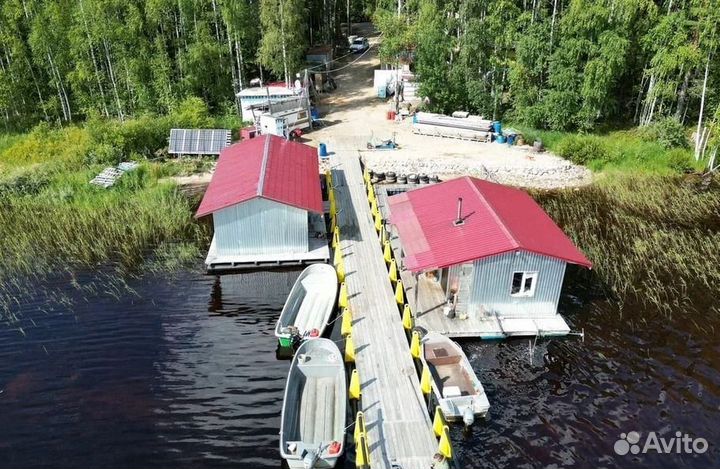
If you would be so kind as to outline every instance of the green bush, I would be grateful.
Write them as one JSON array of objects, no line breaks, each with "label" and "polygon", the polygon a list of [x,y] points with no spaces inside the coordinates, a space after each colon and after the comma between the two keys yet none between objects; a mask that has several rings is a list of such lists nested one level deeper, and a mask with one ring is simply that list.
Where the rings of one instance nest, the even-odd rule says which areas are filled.
[{"label": "green bush", "polygon": [[593,136],[572,135],[558,142],[556,148],[556,152],[562,157],[571,161],[576,164],[586,165],[592,161],[606,163],[612,161],[611,153],[601,138]]},{"label": "green bush", "polygon": [[7,197],[13,194],[36,194],[50,184],[51,180],[51,175],[49,170],[34,167],[30,169],[16,171],[10,175],[0,179],[0,198]]},{"label": "green bush", "polygon": [[644,140],[658,143],[667,149],[674,148],[688,148],[688,140],[684,128],[680,122],[674,118],[670,117],[665,117],[640,130],[640,135]]},{"label": "green bush", "polygon": [[177,104],[171,111],[168,117],[171,122],[177,127],[190,128],[207,128],[211,126],[212,120],[209,116],[209,110],[207,105],[202,99],[195,97],[189,97]]}]

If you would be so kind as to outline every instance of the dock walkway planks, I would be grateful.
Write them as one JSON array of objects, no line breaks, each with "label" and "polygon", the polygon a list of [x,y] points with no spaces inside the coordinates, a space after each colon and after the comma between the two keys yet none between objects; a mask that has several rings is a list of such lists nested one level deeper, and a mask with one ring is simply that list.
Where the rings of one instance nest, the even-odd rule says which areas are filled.
[{"label": "dock walkway planks", "polygon": [[427,469],[431,464],[437,445],[406,338],[375,230],[367,200],[356,142],[338,139],[327,143],[334,153],[331,159],[333,167],[332,172],[339,212],[338,220],[350,307],[353,315],[352,334],[356,352],[356,364],[361,384],[361,407],[365,416],[370,452],[370,464],[373,469],[391,469],[394,463],[403,469]]}]

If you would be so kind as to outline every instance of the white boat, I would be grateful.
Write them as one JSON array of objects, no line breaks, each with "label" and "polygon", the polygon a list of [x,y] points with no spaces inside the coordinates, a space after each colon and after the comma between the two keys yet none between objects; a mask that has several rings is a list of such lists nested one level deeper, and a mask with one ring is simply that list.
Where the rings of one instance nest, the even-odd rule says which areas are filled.
[{"label": "white boat", "polygon": [[336,271],[332,266],[325,264],[313,264],[304,269],[296,281],[286,301],[275,329],[275,334],[283,347],[290,347],[295,339],[305,339],[321,337],[328,323],[334,307],[338,288]]},{"label": "white boat", "polygon": [[333,468],[344,450],[346,411],[346,379],[343,358],[336,344],[327,338],[303,342],[297,351],[291,365],[286,385],[281,418],[280,441],[280,453],[291,469]]},{"label": "white boat", "polygon": [[438,333],[429,332],[422,338],[423,352],[423,359],[431,372],[433,392],[443,412],[444,417],[451,422],[461,420],[468,426],[472,425],[476,416],[485,417],[490,406],[482,385],[473,370],[461,347],[454,341]]}]

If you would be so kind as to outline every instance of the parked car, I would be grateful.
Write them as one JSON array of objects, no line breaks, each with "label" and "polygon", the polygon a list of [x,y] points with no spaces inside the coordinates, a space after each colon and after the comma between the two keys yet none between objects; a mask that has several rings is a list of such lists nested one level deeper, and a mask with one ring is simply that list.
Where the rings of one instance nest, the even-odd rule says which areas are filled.
[{"label": "parked car", "polygon": [[369,43],[367,38],[361,37],[356,37],[352,42],[350,46],[350,50],[355,53],[363,52],[369,48]]}]

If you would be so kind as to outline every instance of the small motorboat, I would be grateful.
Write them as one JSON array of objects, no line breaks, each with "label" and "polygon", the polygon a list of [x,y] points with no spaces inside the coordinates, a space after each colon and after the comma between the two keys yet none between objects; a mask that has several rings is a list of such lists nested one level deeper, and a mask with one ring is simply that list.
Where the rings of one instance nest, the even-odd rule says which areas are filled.
[{"label": "small motorboat", "polygon": [[303,342],[298,349],[292,362],[287,380],[281,417],[280,440],[280,453],[291,469],[333,468],[344,450],[347,393],[343,356],[335,343],[328,339],[321,338]]},{"label": "small motorboat", "polygon": [[461,347],[454,341],[438,333],[428,332],[422,339],[424,361],[428,366],[432,379],[432,389],[446,419],[450,421],[457,421],[462,420],[466,426],[472,425],[476,416],[485,417],[489,409],[490,405],[481,383],[475,374],[468,360]]},{"label": "small motorboat", "polygon": [[275,329],[275,334],[282,347],[290,347],[295,343],[306,339],[320,337],[323,333],[333,311],[338,288],[336,271],[332,266],[325,264],[313,264],[304,269],[292,288],[281,313]]}]

